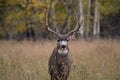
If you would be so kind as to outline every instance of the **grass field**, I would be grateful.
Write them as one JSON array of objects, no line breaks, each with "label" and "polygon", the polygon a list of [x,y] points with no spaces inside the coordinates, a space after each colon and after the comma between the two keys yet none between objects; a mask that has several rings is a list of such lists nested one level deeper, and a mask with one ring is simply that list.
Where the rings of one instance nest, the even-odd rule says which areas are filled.
[{"label": "grass field", "polygon": [[[48,61],[49,57],[52,52],[53,49],[56,45],[56,41],[52,41],[38,42],[39,41],[33,42],[28,41],[30,42],[25,41],[21,42],[11,41],[0,41],[0,80],[50,80],[49,77],[50,77],[48,73]],[[110,40],[104,40],[86,41],[71,41],[69,45],[73,58],[73,63],[69,78],[69,80],[120,80],[120,40],[114,40],[108,39]]]}]

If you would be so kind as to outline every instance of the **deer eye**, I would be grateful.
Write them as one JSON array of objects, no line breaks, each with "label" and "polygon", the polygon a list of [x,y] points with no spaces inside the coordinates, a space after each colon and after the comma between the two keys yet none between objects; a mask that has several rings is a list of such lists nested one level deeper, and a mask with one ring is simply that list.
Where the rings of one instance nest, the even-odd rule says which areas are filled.
[{"label": "deer eye", "polygon": [[66,40],[67,41],[69,41],[68,37]]},{"label": "deer eye", "polygon": [[59,42],[61,40],[58,39],[57,41]]},{"label": "deer eye", "polygon": [[68,38],[67,41],[69,41]]}]

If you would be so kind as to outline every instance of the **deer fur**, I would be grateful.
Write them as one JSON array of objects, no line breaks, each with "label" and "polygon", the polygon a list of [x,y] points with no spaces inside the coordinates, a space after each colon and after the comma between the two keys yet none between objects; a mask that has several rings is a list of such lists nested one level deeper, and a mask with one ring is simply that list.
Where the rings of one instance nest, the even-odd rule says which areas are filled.
[{"label": "deer fur", "polygon": [[49,72],[51,76],[51,80],[67,80],[67,78],[68,78],[72,63],[72,58],[69,50],[68,48],[66,52],[65,50],[65,54],[61,55],[61,51],[60,53],[58,48],[55,48],[53,51],[53,52],[49,59]]}]

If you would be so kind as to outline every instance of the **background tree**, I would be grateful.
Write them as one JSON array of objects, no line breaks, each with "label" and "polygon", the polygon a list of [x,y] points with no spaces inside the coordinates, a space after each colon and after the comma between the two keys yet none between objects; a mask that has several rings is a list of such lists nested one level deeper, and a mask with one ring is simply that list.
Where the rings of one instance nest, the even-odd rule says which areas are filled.
[{"label": "background tree", "polygon": [[94,15],[94,20],[93,33],[93,37],[95,38],[99,38],[100,34],[100,29],[99,16],[98,4],[98,0],[95,0]]},{"label": "background tree", "polygon": [[[83,7],[82,0],[79,0],[79,17],[83,19],[84,21],[83,9]],[[83,38],[84,36],[84,25],[83,23],[80,29],[80,37]]]},{"label": "background tree", "polygon": [[[93,31],[94,15],[94,4],[96,0],[75,0],[0,0],[0,38],[3,39],[7,38],[16,39],[20,39],[24,40],[25,36],[27,33],[26,31],[30,32],[31,37],[34,35],[36,39],[43,39],[48,38],[49,34],[46,30],[45,25],[45,15],[50,5],[50,2],[52,1],[52,6],[50,18],[51,25],[57,26],[61,33],[63,29],[65,31],[73,29],[73,26],[75,26],[77,21],[76,18],[79,17],[75,15],[77,14],[78,16],[79,12],[78,14],[79,9],[83,11],[82,13],[84,14],[84,32],[81,28],[81,34],[83,37],[82,33],[86,34],[88,35],[84,35],[89,38],[90,37],[93,35]],[[120,36],[120,27],[119,29],[120,21],[119,23],[120,17],[119,19],[120,13],[120,0],[98,0],[98,4],[99,10],[97,14],[99,15],[99,17],[100,29],[97,26],[98,34],[100,33],[101,37],[116,37]],[[83,10],[79,8],[79,4],[82,4],[83,8]],[[28,28],[29,30],[26,29]]]}]

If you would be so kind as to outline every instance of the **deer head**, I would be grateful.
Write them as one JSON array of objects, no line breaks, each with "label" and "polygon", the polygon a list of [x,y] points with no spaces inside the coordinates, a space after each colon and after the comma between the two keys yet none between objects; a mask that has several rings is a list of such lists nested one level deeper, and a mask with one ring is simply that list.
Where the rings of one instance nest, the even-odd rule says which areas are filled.
[{"label": "deer head", "polygon": [[83,21],[82,17],[81,20],[78,19],[77,23],[74,29],[66,34],[61,34],[53,30],[49,27],[48,14],[46,16],[46,26],[47,30],[51,32],[57,36],[57,43],[58,41],[57,46],[58,47],[61,49],[69,48],[68,47],[68,42],[70,38],[71,35],[73,35],[73,33],[77,32],[80,28],[83,22]]}]

